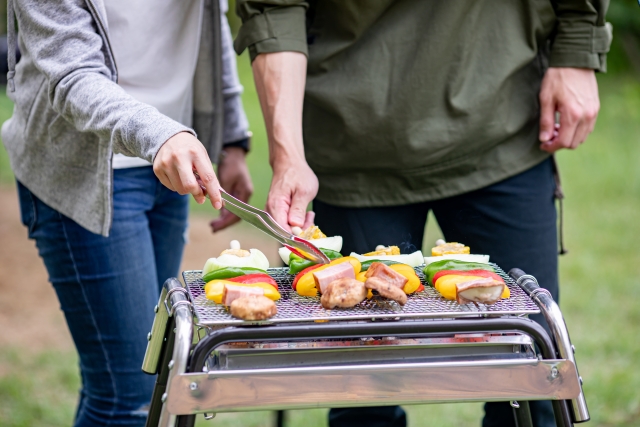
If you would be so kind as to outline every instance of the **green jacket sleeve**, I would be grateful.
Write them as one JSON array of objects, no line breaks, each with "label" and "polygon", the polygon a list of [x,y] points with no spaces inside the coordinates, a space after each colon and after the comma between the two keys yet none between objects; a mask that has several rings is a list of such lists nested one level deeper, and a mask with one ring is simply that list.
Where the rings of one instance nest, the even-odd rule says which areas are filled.
[{"label": "green jacket sleeve", "polygon": [[307,55],[306,16],[307,3],[300,0],[270,0],[264,1],[236,0],[236,12],[242,20],[242,25],[234,42],[234,49],[239,55],[248,47],[252,62],[258,54],[263,53],[286,51],[296,51]]},{"label": "green jacket sleeve", "polygon": [[603,72],[606,71],[606,54],[609,49],[612,37],[612,26],[604,20],[609,0],[553,0],[554,7],[557,18],[557,24],[556,33],[551,46],[550,67],[565,67],[588,68]]}]

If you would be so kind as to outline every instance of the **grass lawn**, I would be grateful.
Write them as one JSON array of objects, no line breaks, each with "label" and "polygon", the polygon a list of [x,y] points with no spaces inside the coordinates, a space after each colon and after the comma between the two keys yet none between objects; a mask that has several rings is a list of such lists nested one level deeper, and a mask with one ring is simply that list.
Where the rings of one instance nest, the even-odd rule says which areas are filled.
[{"label": "grass lawn", "polygon": [[[570,251],[560,262],[562,293],[561,305],[577,351],[577,356],[592,417],[591,426],[640,426],[640,370],[637,365],[640,358],[640,311],[637,304],[640,299],[640,220],[640,83],[620,76],[600,75],[602,109],[595,131],[586,144],[574,152],[562,151],[559,156],[566,196],[565,207],[566,244]],[[22,353],[20,348],[1,348],[0,353],[0,426],[70,426],[79,385],[75,354],[67,352]],[[245,85],[244,102],[254,135],[253,150],[248,159],[252,171],[256,191],[252,203],[264,207],[270,179],[265,132],[247,58],[239,60],[241,76]],[[456,426],[479,425],[482,404],[453,404],[408,407],[410,426]],[[270,413],[221,414],[212,422],[199,421],[199,425],[242,426],[270,426],[271,414]],[[290,425],[323,426],[326,422],[326,409],[293,412],[289,413]],[[0,181],[11,186],[12,179],[4,150],[0,147]],[[10,115],[11,104],[3,93],[0,97],[0,122]],[[426,242],[432,242],[439,231],[431,219]],[[193,206],[195,214],[210,212],[210,208]]]}]

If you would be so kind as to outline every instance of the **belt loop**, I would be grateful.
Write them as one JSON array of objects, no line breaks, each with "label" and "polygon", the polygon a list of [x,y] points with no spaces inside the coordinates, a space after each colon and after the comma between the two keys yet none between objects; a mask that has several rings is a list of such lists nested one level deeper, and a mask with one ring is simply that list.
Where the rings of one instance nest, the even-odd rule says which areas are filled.
[{"label": "belt loop", "polygon": [[553,172],[555,184],[554,195],[555,199],[557,199],[559,203],[559,255],[563,255],[569,252],[564,245],[564,229],[563,225],[564,221],[563,204],[564,195],[561,184],[561,180],[558,166],[557,161],[554,154],[551,158],[552,160]]}]

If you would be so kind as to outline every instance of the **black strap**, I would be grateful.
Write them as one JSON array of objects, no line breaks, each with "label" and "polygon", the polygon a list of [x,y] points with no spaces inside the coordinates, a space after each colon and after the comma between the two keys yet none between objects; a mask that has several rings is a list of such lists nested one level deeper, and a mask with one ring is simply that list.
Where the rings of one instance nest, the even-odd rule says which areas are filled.
[{"label": "black strap", "polygon": [[563,207],[563,200],[565,196],[562,189],[560,176],[559,169],[556,159],[554,155],[552,155],[553,172],[555,184],[554,197],[558,200],[559,204],[559,254],[563,255],[569,252],[564,245],[564,229],[563,224],[564,220]]}]

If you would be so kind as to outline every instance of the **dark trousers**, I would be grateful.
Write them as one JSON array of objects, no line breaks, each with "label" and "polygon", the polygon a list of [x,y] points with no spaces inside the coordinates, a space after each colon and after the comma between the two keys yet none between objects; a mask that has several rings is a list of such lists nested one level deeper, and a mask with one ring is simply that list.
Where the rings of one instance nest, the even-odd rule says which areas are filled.
[{"label": "dark trousers", "polygon": [[[346,208],[315,201],[316,222],[326,235],[340,235],[344,237],[343,255],[352,252],[362,253],[374,250],[377,245],[398,245],[404,254],[422,248],[424,231],[428,213],[432,210],[447,241],[461,242],[471,247],[472,253],[489,254],[492,260],[506,271],[518,267],[537,278],[541,286],[547,288],[557,302],[558,296],[558,255],[553,169],[550,159],[520,174],[488,187],[461,195],[440,200],[401,206],[365,208]],[[401,407],[385,407],[332,409],[329,414],[329,427],[365,426],[372,427],[402,427],[406,425],[406,415]],[[515,425],[512,410],[507,402],[486,403],[483,427],[506,427]],[[551,402],[531,402],[532,418],[536,427],[555,426]],[[536,314],[533,319],[548,328],[542,317]],[[435,242],[427,242],[427,249]]]}]

